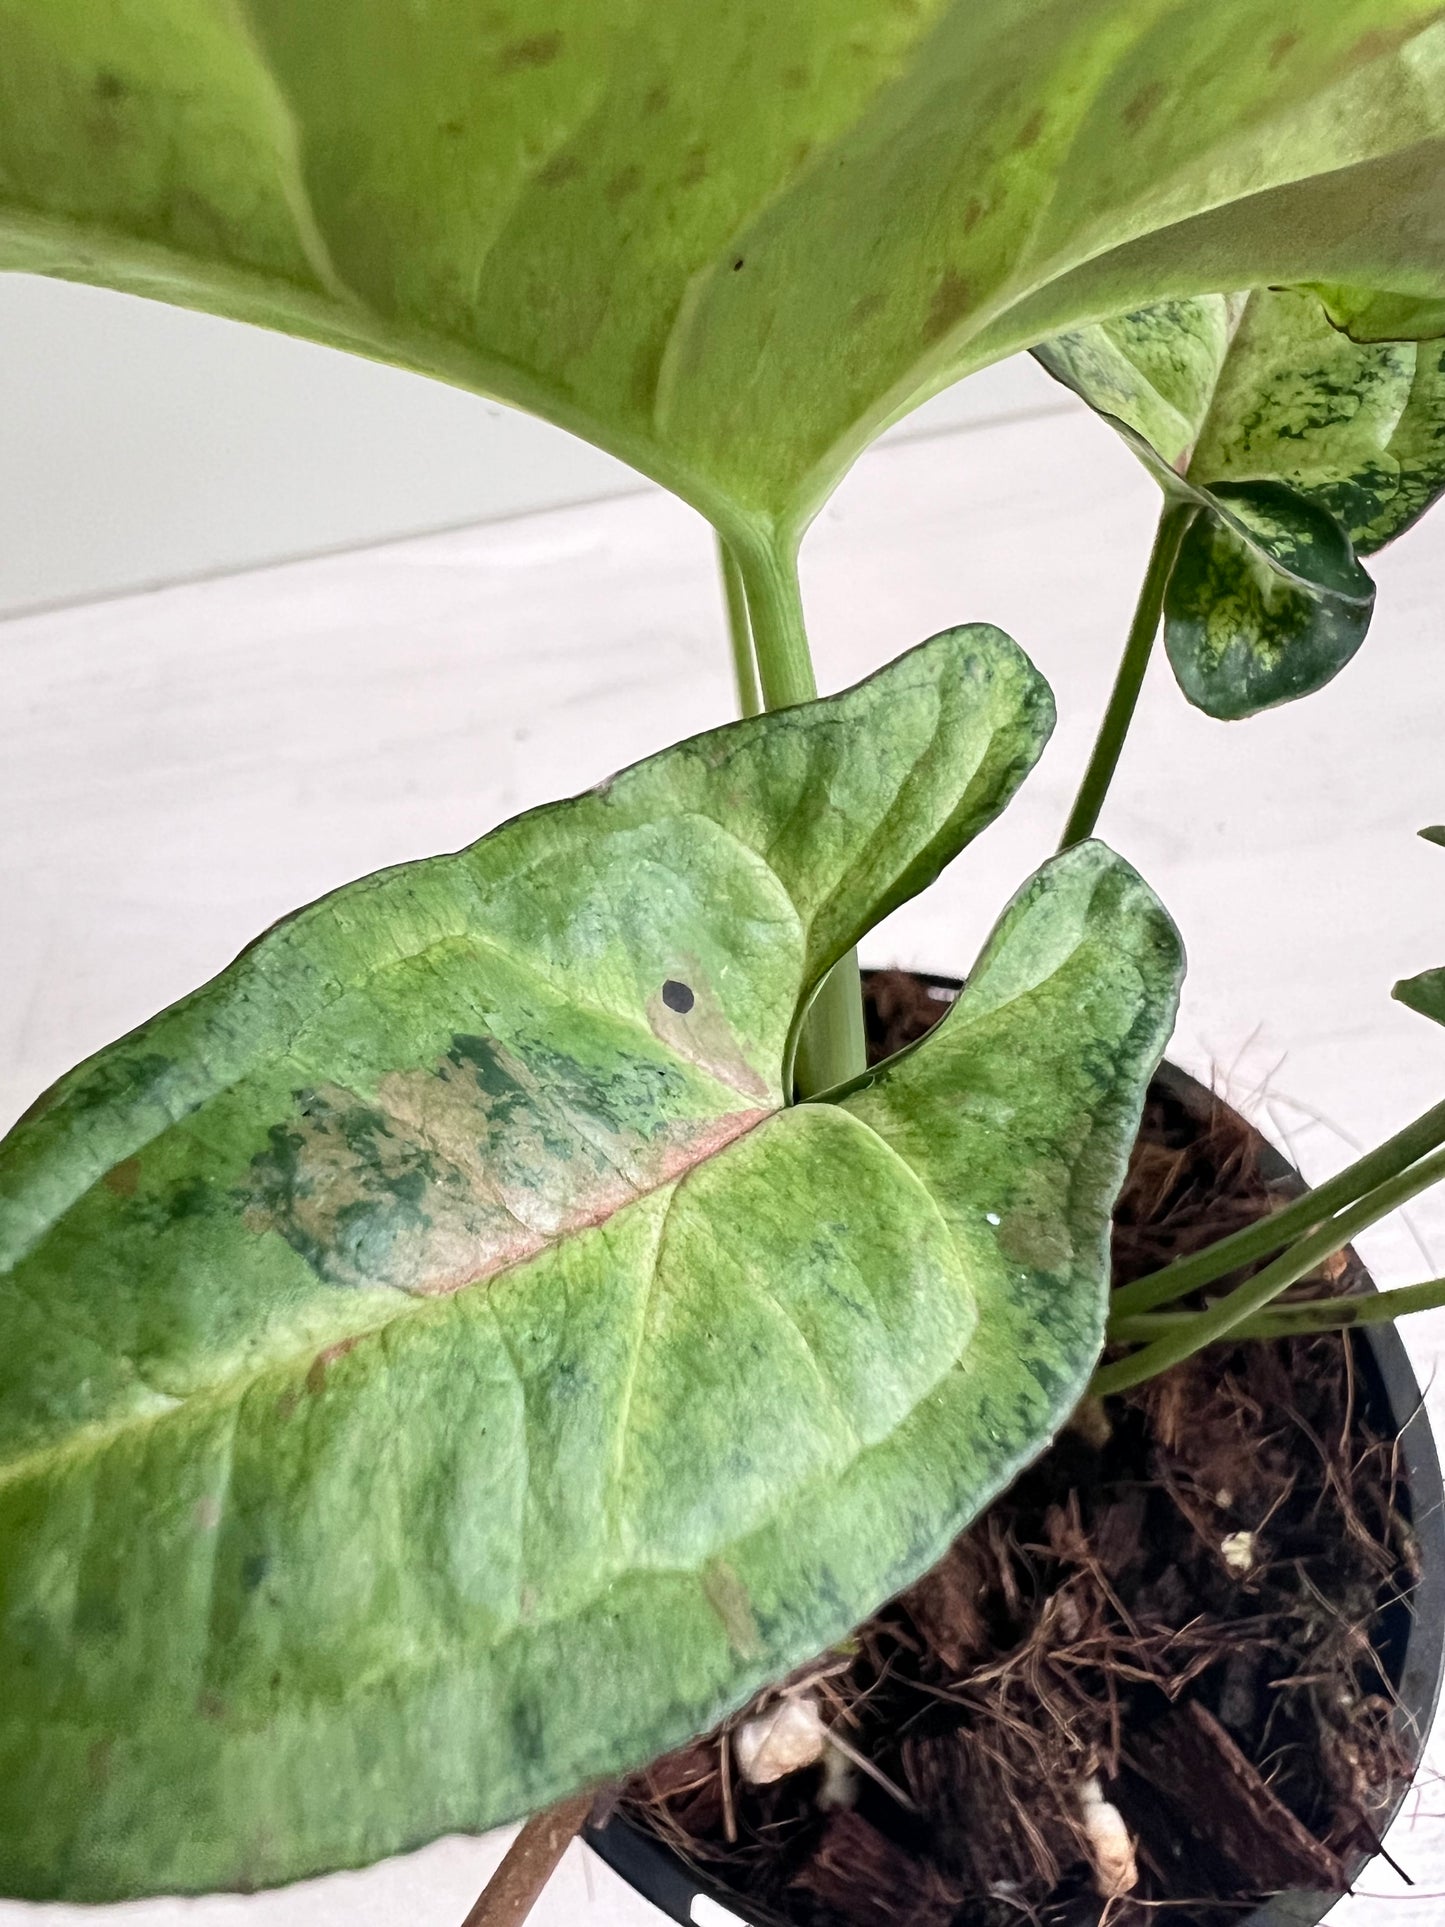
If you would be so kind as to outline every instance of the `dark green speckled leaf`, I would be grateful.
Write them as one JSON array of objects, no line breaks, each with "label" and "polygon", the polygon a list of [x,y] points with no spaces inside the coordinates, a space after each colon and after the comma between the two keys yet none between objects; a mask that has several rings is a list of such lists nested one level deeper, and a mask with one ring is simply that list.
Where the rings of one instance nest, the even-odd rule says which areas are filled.
[{"label": "dark green speckled leaf", "polygon": [[1164,469],[1206,491],[1226,482],[1279,482],[1331,512],[1361,555],[1377,550],[1413,523],[1445,487],[1445,340],[1409,340],[1360,345],[1333,326],[1312,294],[1258,289],[1254,293],[1166,302],[1058,337],[1034,352],[1043,365],[1105,417],[1133,431],[1135,453],[1153,452]]},{"label": "dark green speckled leaf", "polygon": [[271,931],[223,976],[67,1077],[0,1148],[0,1889],[82,1899],[273,1883],[503,1820],[672,1746],[835,1638],[917,1573],[1068,1415],[1100,1346],[1110,1207],[1177,992],[1178,939],[1144,884],[1097,843],[1053,862],[1009,909],[963,997],[931,1039],[833,1101],[784,1105],[791,1045],[812,985],[876,918],[921,885],[1006,803],[1049,731],[1049,692],[1009,640],[983,627],[944,634],[846,695],[698,737],[578,798],[517,819],[466,851],[358,882]]},{"label": "dark green speckled leaf", "polygon": [[[1352,657],[1368,626],[1372,588],[1353,557],[1379,549],[1419,518],[1445,487],[1445,341],[1411,340],[1361,345],[1333,326],[1314,294],[1282,289],[1164,303],[1068,334],[1038,349],[1039,360],[1123,433],[1167,489],[1201,505],[1178,566],[1189,574],[1188,591],[1172,593],[1165,612],[1168,647],[1190,698],[1219,716],[1240,716],[1318,688]],[[1271,535],[1238,506],[1249,497],[1267,503]],[[1216,590],[1219,605],[1205,610],[1199,597]]]},{"label": "dark green speckled leaf", "polygon": [[1325,511],[1277,483],[1225,483],[1212,492],[1213,508],[1201,508],[1186,532],[1164,595],[1164,636],[1169,659],[1186,698],[1213,717],[1239,719],[1310,693],[1330,681],[1357,651],[1367,632],[1375,589],[1338,524]]},{"label": "dark green speckled leaf", "polygon": [[1374,553],[1416,521],[1445,489],[1445,340],[1357,343],[1329,325],[1317,301],[1308,295],[1280,291],[1255,293],[1243,305],[1189,464],[1189,479],[1211,491],[1223,482],[1281,482],[1332,514],[1360,554]]}]

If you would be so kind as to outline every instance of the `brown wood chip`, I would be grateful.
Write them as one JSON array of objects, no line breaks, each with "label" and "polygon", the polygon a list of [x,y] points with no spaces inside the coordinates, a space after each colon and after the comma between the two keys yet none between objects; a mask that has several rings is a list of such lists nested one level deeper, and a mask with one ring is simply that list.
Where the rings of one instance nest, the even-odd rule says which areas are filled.
[{"label": "brown wood chip", "polygon": [[904,1595],[901,1601],[927,1645],[955,1675],[962,1676],[991,1645],[979,1603],[985,1580],[979,1548],[965,1538],[953,1544],[948,1554]]},{"label": "brown wood chip", "polygon": [[937,1870],[918,1860],[853,1811],[841,1811],[830,1820],[812,1857],[790,1884],[793,1889],[809,1893],[829,1908],[841,1927],[948,1927],[963,1896],[949,1887]]},{"label": "brown wood chip", "polygon": [[1126,1746],[1129,1759],[1180,1817],[1248,1880],[1260,1882],[1260,1891],[1304,1890],[1339,1893],[1348,1885],[1346,1870],[1336,1854],[1314,1837],[1272,1790],[1214,1715],[1197,1701],[1172,1709],[1145,1734],[1133,1736]]}]

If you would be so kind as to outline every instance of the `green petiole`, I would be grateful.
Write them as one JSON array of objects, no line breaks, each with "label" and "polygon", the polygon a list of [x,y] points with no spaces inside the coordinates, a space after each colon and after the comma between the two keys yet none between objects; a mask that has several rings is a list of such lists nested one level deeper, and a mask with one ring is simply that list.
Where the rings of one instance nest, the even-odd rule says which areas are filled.
[{"label": "green petiole", "polygon": [[[1268,1339],[1315,1334],[1389,1322],[1412,1313],[1445,1307],[1445,1278],[1436,1278],[1411,1286],[1375,1293],[1275,1304],[1236,1325],[1226,1336],[1230,1343],[1244,1339]],[[1163,1312],[1142,1315],[1130,1324],[1141,1335],[1161,1335],[1194,1322],[1192,1313]]]},{"label": "green petiole", "polygon": [[1160,621],[1166,587],[1186,529],[1196,510],[1193,502],[1165,501],[1116,678],[1081,785],[1060,841],[1063,850],[1092,835],[1131,724]]},{"label": "green petiole", "polygon": [[1289,1247],[1253,1277],[1201,1312],[1183,1315],[1164,1332],[1143,1323],[1142,1316],[1110,1314],[1109,1337],[1118,1342],[1146,1339],[1139,1350],[1099,1369],[1089,1389],[1097,1397],[1125,1390],[1187,1359],[1206,1346],[1232,1335],[1290,1286],[1305,1277],[1361,1231],[1445,1175],[1445,1149],[1441,1149],[1375,1189]]},{"label": "green petiole", "polygon": [[[769,711],[812,700],[818,693],[804,621],[794,542],[777,535],[723,544],[723,557],[732,556],[743,589],[763,707]],[[795,1083],[799,1096],[808,1097],[853,1079],[867,1067],[858,958],[855,950],[838,961],[818,989],[806,1018],[796,1054]],[[738,630],[733,624],[735,657]]]},{"label": "green petiole", "polygon": [[1351,1166],[1271,1216],[1113,1292],[1111,1303],[1111,1321],[1151,1311],[1212,1283],[1241,1268],[1279,1252],[1335,1214],[1397,1176],[1445,1142],[1445,1103],[1440,1103]]}]

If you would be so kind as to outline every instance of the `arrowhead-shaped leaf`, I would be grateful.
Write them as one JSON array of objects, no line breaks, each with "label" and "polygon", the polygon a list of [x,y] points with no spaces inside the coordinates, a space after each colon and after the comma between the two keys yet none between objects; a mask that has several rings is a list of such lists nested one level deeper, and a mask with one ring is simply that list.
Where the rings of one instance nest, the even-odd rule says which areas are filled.
[{"label": "arrowhead-shaped leaf", "polygon": [[1110,1207],[1177,991],[1178,939],[1146,887],[1097,843],[1048,865],[1006,913],[962,998],[932,1038],[831,1100],[785,1106],[786,1062],[810,988],[873,919],[923,883],[1006,802],[1049,730],[1048,691],[1006,637],[978,628],[947,633],[846,695],[696,738],[574,800],[523,816],[464,852],[358,882],[271,931],[218,980],[68,1076],[0,1148],[0,1883],[7,1892],[87,1898],[275,1882],[504,1819],[671,1746],[835,1638],[925,1566],[1072,1409],[1100,1346]]},{"label": "arrowhead-shaped leaf", "polygon": [[1180,292],[1288,280],[1442,293],[1439,0],[1320,0],[1285,27],[1275,0],[1095,0],[743,0],[681,10],[627,0],[432,0],[422,9],[358,0],[129,0],[9,0],[0,32],[7,86],[0,121],[0,263],[122,287],[313,336],[461,383],[549,416],[645,469],[729,527],[801,524],[879,427],[963,373],[1078,322]]},{"label": "arrowhead-shaped leaf", "polygon": [[[1392,995],[1408,1007],[1438,1023],[1445,1024],[1445,967],[1436,967],[1396,983]],[[1422,838],[1445,848],[1445,825],[1434,825],[1422,829],[1419,833]]]},{"label": "arrowhead-shaped leaf", "polygon": [[[1126,434],[1165,487],[1202,505],[1176,570],[1189,578],[1166,602],[1166,640],[1187,695],[1215,716],[1238,716],[1317,689],[1350,659],[1367,629],[1373,590],[1353,556],[1371,553],[1411,526],[1445,488],[1445,341],[1412,339],[1362,345],[1332,326],[1317,298],[1307,293],[1262,289],[1246,296],[1207,296],[1161,304],[1068,334],[1036,351],[1044,365]],[[1238,673],[1221,675],[1217,668],[1226,650]]]},{"label": "arrowhead-shaped leaf", "polygon": [[1348,538],[1327,511],[1279,483],[1220,483],[1188,526],[1168,582],[1163,605],[1165,647],[1184,695],[1208,714],[1221,719],[1242,718],[1313,692],[1331,680],[1358,649],[1368,629],[1375,585],[1356,559]]}]

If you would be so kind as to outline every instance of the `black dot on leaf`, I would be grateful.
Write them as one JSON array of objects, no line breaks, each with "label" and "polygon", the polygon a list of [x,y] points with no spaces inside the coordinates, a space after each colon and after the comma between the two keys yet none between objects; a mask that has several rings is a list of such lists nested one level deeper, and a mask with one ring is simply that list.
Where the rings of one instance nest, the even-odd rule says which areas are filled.
[{"label": "black dot on leaf", "polygon": [[744,266],[744,258],[737,258],[733,264],[733,271],[736,272],[741,270]]},{"label": "black dot on leaf", "polygon": [[665,980],[662,990],[663,1001],[667,1008],[678,1013],[685,1014],[691,1010],[695,1002],[694,992],[688,985],[677,980]]}]

